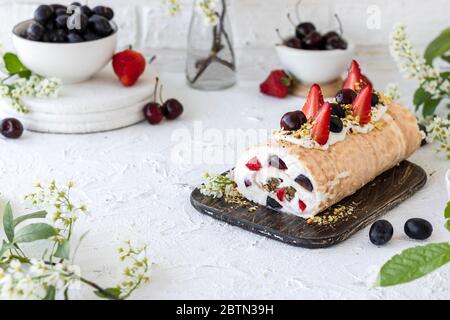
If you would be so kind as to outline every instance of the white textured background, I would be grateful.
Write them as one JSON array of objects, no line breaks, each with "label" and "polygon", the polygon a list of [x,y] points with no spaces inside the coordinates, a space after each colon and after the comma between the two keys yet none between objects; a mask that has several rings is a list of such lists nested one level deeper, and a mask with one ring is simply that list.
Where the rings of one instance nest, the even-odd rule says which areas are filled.
[{"label": "white textured background", "polygon": [[[346,36],[361,46],[378,46],[387,44],[390,30],[395,22],[402,22],[406,24],[414,42],[419,45],[424,45],[430,38],[448,25],[448,12],[450,12],[450,1],[446,0],[425,1],[421,0],[361,0],[357,1],[345,0],[304,0],[301,8],[303,19],[314,21],[320,29],[324,30],[335,24],[333,14],[338,12],[343,22]],[[92,0],[87,2],[91,5],[109,3],[116,11],[117,21],[122,29],[121,45],[132,44],[146,49],[165,48],[185,48],[193,0],[181,0],[183,7],[182,15],[171,19],[161,7],[162,0]],[[278,40],[273,29],[279,27],[286,35],[293,30],[284,15],[288,12],[294,12],[296,0],[229,0],[231,17],[237,47],[256,46],[270,46]],[[58,0],[45,0],[41,1],[29,0],[0,0],[0,41],[6,44],[10,43],[10,31],[15,23],[31,17],[34,9],[38,3],[71,3],[72,1]],[[380,8],[380,30],[371,30],[367,28],[367,21],[374,7]]]}]

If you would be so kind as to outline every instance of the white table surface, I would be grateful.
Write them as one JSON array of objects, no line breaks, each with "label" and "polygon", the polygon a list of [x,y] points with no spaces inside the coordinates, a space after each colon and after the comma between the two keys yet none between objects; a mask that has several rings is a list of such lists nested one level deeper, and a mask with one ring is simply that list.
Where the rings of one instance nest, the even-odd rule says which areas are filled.
[{"label": "white table surface", "polygon": [[[442,268],[433,274],[410,284],[386,289],[371,288],[370,283],[379,267],[389,258],[404,249],[422,243],[408,240],[402,231],[404,222],[411,217],[422,217],[431,221],[435,229],[433,236],[425,243],[449,241],[450,235],[444,228],[443,210],[447,199],[444,181],[444,173],[450,163],[434,153],[432,145],[422,148],[412,157],[412,161],[422,166],[430,177],[424,189],[385,216],[395,227],[394,239],[386,246],[379,248],[369,243],[367,227],[342,244],[329,249],[311,250],[294,247],[256,235],[200,214],[190,206],[189,197],[192,190],[200,181],[204,171],[221,172],[233,164],[214,165],[173,164],[168,156],[175,143],[171,141],[171,135],[176,129],[193,127],[193,121],[202,121],[203,128],[277,128],[281,114],[302,105],[302,100],[294,97],[282,100],[261,96],[256,89],[261,79],[276,62],[261,55],[256,57],[256,68],[241,65],[240,84],[231,89],[216,93],[197,91],[187,88],[181,69],[183,58],[175,54],[175,63],[167,64],[172,59],[164,54],[156,66],[160,69],[166,97],[175,97],[184,103],[186,111],[181,119],[154,127],[144,123],[117,131],[87,135],[54,135],[26,132],[22,139],[15,141],[0,139],[0,186],[2,200],[9,199],[18,207],[23,194],[28,192],[36,181],[74,179],[90,211],[90,216],[80,219],[76,235],[80,235],[86,230],[91,230],[78,253],[77,263],[81,268],[84,276],[107,286],[114,285],[120,269],[115,250],[121,241],[130,239],[149,245],[149,256],[152,263],[152,281],[132,297],[147,299],[310,299],[316,298],[381,299],[450,298],[450,265]],[[388,81],[401,80],[387,57],[378,58],[368,55],[361,58],[369,76],[383,87]],[[78,298],[94,298],[89,288],[77,292]]]}]

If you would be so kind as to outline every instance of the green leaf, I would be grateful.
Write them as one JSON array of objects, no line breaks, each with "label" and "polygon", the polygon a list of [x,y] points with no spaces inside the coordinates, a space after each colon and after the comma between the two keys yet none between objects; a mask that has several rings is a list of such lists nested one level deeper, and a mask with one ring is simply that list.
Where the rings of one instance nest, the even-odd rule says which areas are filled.
[{"label": "green leaf", "polygon": [[70,243],[65,238],[62,243],[58,244],[57,250],[56,251],[54,255],[56,257],[64,259],[69,259],[70,253]]},{"label": "green leaf", "polygon": [[414,95],[413,102],[416,107],[416,112],[418,108],[425,103],[425,101],[431,98],[431,94],[426,91],[421,87],[419,87],[416,91]]},{"label": "green leaf", "polygon": [[401,284],[409,282],[419,278],[435,270],[450,261],[450,243],[438,243],[415,247],[406,250],[390,259],[381,269],[379,276],[379,284],[383,287]]},{"label": "green leaf", "polygon": [[446,79],[450,78],[450,72],[448,71],[444,72],[441,72],[440,75],[441,78]]},{"label": "green leaf", "polygon": [[3,240],[2,247],[0,249],[0,258],[2,257],[5,252],[13,248],[14,248],[14,244],[6,242],[7,241]]},{"label": "green leaf", "polygon": [[447,219],[446,223],[445,224],[446,229],[449,231],[450,231],[450,219]]},{"label": "green leaf", "polygon": [[446,206],[444,214],[445,218],[450,219],[450,200],[448,203],[447,201],[447,206]]},{"label": "green leaf", "polygon": [[4,230],[8,240],[12,243],[14,236],[14,227],[13,220],[14,220],[11,206],[9,202],[8,202],[4,210],[3,219],[3,224]]},{"label": "green leaf", "polygon": [[425,59],[427,63],[431,65],[435,58],[443,56],[444,54],[450,50],[450,28],[447,28],[437,37],[429,44],[425,51],[424,56]]},{"label": "green leaf", "polygon": [[430,99],[425,101],[422,112],[424,117],[430,116],[433,115],[437,107],[441,101],[443,99]]},{"label": "green leaf", "polygon": [[14,219],[14,226],[16,226],[21,223],[27,220],[34,219],[44,218],[47,216],[47,212],[45,211],[38,211],[36,212],[18,217],[19,218]]},{"label": "green leaf", "polygon": [[442,59],[447,62],[450,63],[450,55],[445,55],[441,56]]},{"label": "green leaf", "polygon": [[[108,288],[104,290],[106,291],[113,295],[117,297],[120,297],[121,292],[120,288],[116,288],[118,287],[114,288]],[[109,299],[111,298],[107,296],[98,290],[93,292],[99,297],[105,299]]]},{"label": "green leaf", "polygon": [[57,234],[57,232],[51,225],[43,223],[38,223],[34,224],[31,224],[24,227],[17,232],[14,238],[14,243],[23,243],[34,242],[34,241],[47,239]]},{"label": "green leaf", "polygon": [[56,290],[55,286],[49,286],[47,289],[46,296],[42,299],[45,300],[55,300]]},{"label": "green leaf", "polygon": [[31,71],[25,66],[22,63],[16,54],[15,54],[8,52],[3,56],[4,64],[5,62],[5,67],[10,75],[18,75],[21,77],[25,78],[29,78],[31,75]]}]

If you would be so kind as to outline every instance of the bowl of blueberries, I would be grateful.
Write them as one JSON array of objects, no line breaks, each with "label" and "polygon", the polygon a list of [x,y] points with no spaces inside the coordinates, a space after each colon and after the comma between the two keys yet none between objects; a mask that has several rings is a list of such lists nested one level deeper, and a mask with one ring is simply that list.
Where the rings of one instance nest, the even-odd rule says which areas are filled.
[{"label": "bowl of blueberries", "polygon": [[50,5],[41,5],[35,10],[33,19],[24,21],[16,25],[13,30],[13,42],[18,55],[23,64],[35,73],[45,77],[60,79],[65,84],[84,82],[103,69],[109,62],[115,53],[117,42],[118,26],[113,22],[114,12],[110,7],[98,6],[94,8],[75,2],[68,6],[56,4]]},{"label": "bowl of blueberries", "polygon": [[[331,30],[325,33],[320,33],[312,22],[291,23],[295,26],[295,35],[288,38],[284,38],[280,36],[282,43],[277,45],[276,48],[279,59],[284,69],[288,71],[302,84],[309,85],[316,83],[321,84],[326,84],[338,80],[347,68],[353,58],[354,52],[354,45],[344,39],[342,26],[338,16],[334,15],[339,24],[339,32]],[[288,14],[288,18],[292,21]]]}]

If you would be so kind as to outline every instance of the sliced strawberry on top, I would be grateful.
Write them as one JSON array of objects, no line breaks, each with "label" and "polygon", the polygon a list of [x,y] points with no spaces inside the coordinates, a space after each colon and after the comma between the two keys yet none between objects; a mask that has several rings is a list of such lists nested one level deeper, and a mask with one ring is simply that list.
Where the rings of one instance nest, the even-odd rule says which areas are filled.
[{"label": "sliced strawberry on top", "polygon": [[263,167],[257,158],[258,157],[255,157],[253,158],[247,162],[246,166],[249,170],[254,171],[258,171]]},{"label": "sliced strawberry on top", "polygon": [[311,136],[315,141],[321,145],[325,145],[328,142],[330,133],[331,110],[331,106],[327,101],[321,108],[314,121],[312,127],[311,132]]},{"label": "sliced strawberry on top", "polygon": [[371,105],[372,91],[372,87],[370,84],[362,89],[352,104],[353,115],[359,118],[359,123],[363,125],[369,123],[371,119]]},{"label": "sliced strawberry on top", "polygon": [[292,84],[292,79],[287,73],[282,70],[273,70],[270,74],[266,80],[260,85],[260,91],[265,94],[276,97],[283,98],[289,94],[289,90]]},{"label": "sliced strawberry on top", "polygon": [[351,89],[356,92],[362,85],[363,87],[363,76],[361,72],[360,66],[356,60],[353,60],[349,69],[347,78],[344,83],[343,88],[344,89]]},{"label": "sliced strawberry on top", "polygon": [[282,202],[283,202],[285,197],[286,191],[286,189],[284,188],[279,189],[276,193],[276,195],[279,201]]},{"label": "sliced strawberry on top", "polygon": [[324,103],[324,100],[322,92],[320,86],[317,84],[313,84],[310,89],[305,105],[303,107],[302,111],[308,119],[314,119],[314,118],[317,114]]}]

